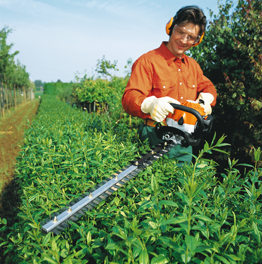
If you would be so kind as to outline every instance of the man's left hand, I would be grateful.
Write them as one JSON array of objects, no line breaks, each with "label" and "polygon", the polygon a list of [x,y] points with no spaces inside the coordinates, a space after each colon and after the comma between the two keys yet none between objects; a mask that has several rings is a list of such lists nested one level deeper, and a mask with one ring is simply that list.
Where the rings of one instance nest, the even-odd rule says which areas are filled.
[{"label": "man's left hand", "polygon": [[198,103],[204,108],[204,111],[206,115],[210,115],[212,113],[212,109],[211,105],[212,101],[213,103],[214,97],[211,93],[200,93],[196,101]]}]

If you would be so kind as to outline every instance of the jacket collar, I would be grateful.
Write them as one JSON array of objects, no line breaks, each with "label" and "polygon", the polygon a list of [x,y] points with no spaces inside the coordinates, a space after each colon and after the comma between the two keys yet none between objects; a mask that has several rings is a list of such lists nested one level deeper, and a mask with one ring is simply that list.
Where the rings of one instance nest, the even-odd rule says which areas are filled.
[{"label": "jacket collar", "polygon": [[158,49],[160,53],[168,62],[169,63],[173,62],[174,61],[181,60],[184,64],[186,59],[187,56],[184,53],[181,58],[176,57],[178,56],[173,55],[171,51],[166,47],[167,42],[165,41],[164,40]]}]

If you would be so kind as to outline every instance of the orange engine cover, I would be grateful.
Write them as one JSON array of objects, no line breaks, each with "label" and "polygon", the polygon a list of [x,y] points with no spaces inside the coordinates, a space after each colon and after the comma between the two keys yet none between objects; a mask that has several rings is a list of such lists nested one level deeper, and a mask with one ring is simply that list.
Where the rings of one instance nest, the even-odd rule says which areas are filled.
[{"label": "orange engine cover", "polygon": [[[174,114],[169,114],[167,118],[166,119],[166,123],[168,126],[175,127],[181,130],[189,133],[193,133],[195,129],[197,121],[197,118],[192,114],[188,112],[177,109],[175,109]],[[186,102],[181,105],[183,105],[187,107],[193,108],[201,114],[201,116],[205,116],[205,113],[203,107],[199,104],[195,102],[191,101],[186,101]]]}]

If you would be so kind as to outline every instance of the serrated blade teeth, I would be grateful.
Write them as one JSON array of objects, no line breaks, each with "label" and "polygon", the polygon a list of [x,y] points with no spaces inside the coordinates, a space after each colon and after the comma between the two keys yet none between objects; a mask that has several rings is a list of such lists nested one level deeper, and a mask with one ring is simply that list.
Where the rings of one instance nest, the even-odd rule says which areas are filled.
[{"label": "serrated blade teeth", "polygon": [[106,192],[104,193],[98,197],[102,198],[100,199],[103,200],[104,200],[109,196]]},{"label": "serrated blade teeth", "polygon": [[[78,219],[77,215],[72,215],[68,220],[69,223],[70,221],[73,222],[77,220]],[[65,223],[62,224],[65,225]]]},{"label": "serrated blade teeth", "polygon": [[96,199],[91,202],[97,205],[101,202],[97,199]]},{"label": "serrated blade teeth", "polygon": [[109,189],[106,191],[106,193],[109,197],[114,191]]}]

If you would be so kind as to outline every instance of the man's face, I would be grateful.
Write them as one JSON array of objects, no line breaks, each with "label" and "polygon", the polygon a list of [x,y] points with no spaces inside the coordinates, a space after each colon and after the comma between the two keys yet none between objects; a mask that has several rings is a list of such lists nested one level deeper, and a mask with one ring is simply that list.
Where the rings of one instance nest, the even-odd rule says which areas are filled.
[{"label": "man's face", "polygon": [[199,25],[196,25],[192,23],[184,23],[186,24],[175,25],[169,40],[167,44],[168,49],[172,52],[175,56],[180,57],[184,54],[184,52],[192,47],[194,43],[196,43],[198,39],[199,35],[200,29]]}]

